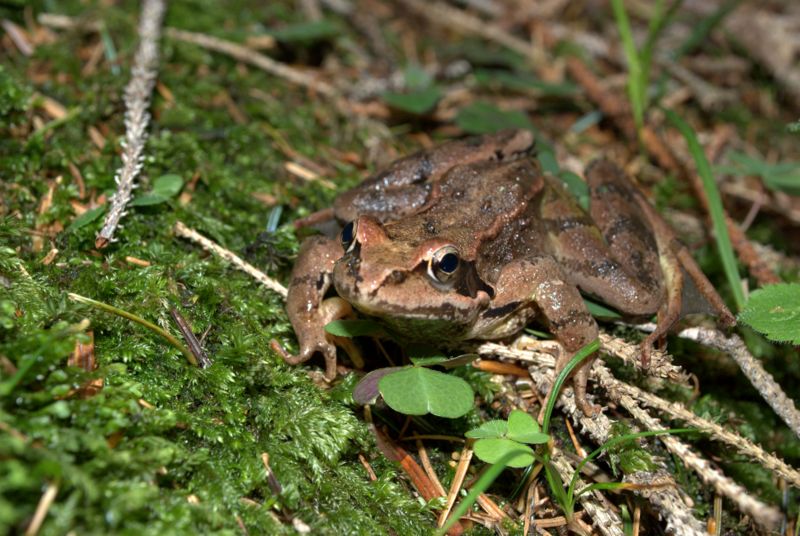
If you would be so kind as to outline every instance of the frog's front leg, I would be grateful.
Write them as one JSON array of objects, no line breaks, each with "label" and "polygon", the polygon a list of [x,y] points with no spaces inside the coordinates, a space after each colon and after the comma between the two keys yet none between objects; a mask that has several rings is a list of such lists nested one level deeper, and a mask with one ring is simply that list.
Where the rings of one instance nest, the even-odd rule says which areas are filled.
[{"label": "frog's front leg", "polygon": [[318,353],[324,357],[326,365],[325,378],[330,381],[336,377],[336,348],[332,336],[325,331],[325,325],[332,321],[352,315],[352,308],[348,303],[340,298],[323,298],[331,285],[334,262],[344,254],[339,240],[316,236],[304,240],[292,273],[288,292],[286,310],[299,342],[299,352],[295,355],[289,354],[274,340],[272,346],[288,364],[295,365],[306,361]]},{"label": "frog's front leg", "polygon": [[[561,267],[553,258],[544,256],[514,261],[504,268],[495,286],[496,294],[488,313],[499,308],[512,307],[514,303],[521,304],[523,312],[527,304],[535,305],[538,313],[546,322],[550,330],[564,348],[556,362],[556,376],[580,349],[598,338],[598,326],[586,306],[577,287],[569,283]],[[601,408],[586,401],[586,387],[591,366],[596,356],[592,355],[581,364],[573,374],[573,384],[576,403],[586,416],[593,416],[599,412]]]}]

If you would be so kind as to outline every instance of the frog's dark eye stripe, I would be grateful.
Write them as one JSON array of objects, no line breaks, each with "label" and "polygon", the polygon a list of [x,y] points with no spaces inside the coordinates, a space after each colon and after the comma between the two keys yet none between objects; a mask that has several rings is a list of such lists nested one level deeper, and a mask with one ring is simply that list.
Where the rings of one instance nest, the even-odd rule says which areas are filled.
[{"label": "frog's dark eye stripe", "polygon": [[449,283],[453,281],[456,274],[461,263],[457,250],[454,246],[449,245],[441,248],[434,253],[428,263],[428,274],[435,282],[442,283]]},{"label": "frog's dark eye stripe", "polygon": [[356,236],[356,229],[357,229],[355,221],[351,221],[344,226],[341,233],[341,243],[343,248],[346,252],[350,252],[353,248],[356,242],[355,238]]}]

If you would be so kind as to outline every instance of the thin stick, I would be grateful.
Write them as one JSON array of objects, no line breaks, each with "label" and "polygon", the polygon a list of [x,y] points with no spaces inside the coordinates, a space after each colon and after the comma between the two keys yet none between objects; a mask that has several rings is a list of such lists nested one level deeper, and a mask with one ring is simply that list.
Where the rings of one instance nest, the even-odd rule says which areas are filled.
[{"label": "thin stick", "polygon": [[237,268],[251,276],[257,281],[271,290],[277,293],[284,299],[286,299],[288,292],[284,286],[242,259],[232,252],[222,247],[179,221],[175,224],[174,229],[176,235],[190,240],[196,243],[206,250],[218,256],[232,264]]},{"label": "thin stick", "polygon": [[800,412],[796,407],[793,400],[789,398],[772,376],[765,370],[760,362],[753,357],[740,337],[734,334],[727,338],[720,330],[696,327],[683,330],[679,333],[680,337],[692,340],[719,350],[731,356],[751,383],[759,392],[763,398],[789,427],[798,438],[800,438]]},{"label": "thin stick", "polygon": [[461,488],[471,461],[473,452],[469,443],[462,449],[461,455],[449,492],[447,496],[445,508],[441,512],[438,521],[437,526],[442,527],[447,520]]},{"label": "thin stick", "polygon": [[126,213],[125,209],[131,198],[132,191],[136,186],[135,181],[141,171],[143,163],[143,154],[150,117],[148,110],[157,72],[158,62],[158,43],[165,6],[163,0],[143,0],[139,30],[140,41],[131,72],[132,76],[124,92],[126,138],[123,143],[122,166],[116,173],[117,192],[110,198],[110,208],[100,232],[96,237],[95,246],[100,249],[105,247],[114,240],[114,234],[120,220]]},{"label": "thin stick", "polygon": [[50,508],[58,493],[58,485],[54,483],[50,483],[47,487],[38,504],[33,517],[25,532],[25,536],[35,536],[38,532]]},{"label": "thin stick", "polygon": [[238,60],[255,66],[269,73],[287,80],[295,84],[300,85],[327,97],[335,97],[339,94],[338,90],[326,82],[319,80],[314,76],[300,70],[284,64],[236,43],[204,34],[171,28],[166,28],[165,35],[173,39],[190,43],[228,55]]},{"label": "thin stick", "polygon": [[420,460],[424,469],[434,486],[442,497],[446,496],[446,493],[431,463],[426,450],[422,441],[418,439],[416,443]]}]

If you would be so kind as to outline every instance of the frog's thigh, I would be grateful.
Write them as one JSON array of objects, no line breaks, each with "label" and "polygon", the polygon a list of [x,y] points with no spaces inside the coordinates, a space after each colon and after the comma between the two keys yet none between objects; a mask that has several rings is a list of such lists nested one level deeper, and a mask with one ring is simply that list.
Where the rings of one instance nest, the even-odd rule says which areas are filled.
[{"label": "frog's thigh", "polygon": [[[663,301],[663,290],[658,252],[654,250],[645,223],[640,230],[622,232],[623,228],[629,229],[628,220],[622,219],[615,230],[609,226],[607,235],[617,234],[608,244],[596,224],[565,194],[558,192],[545,200],[542,206],[542,219],[548,230],[550,248],[568,273],[569,280],[579,286],[582,290],[599,298],[604,302],[630,315],[649,315],[655,313]],[[593,206],[601,204],[595,200]]]},{"label": "frog's thigh", "polygon": [[590,211],[592,219],[601,231],[612,257],[623,266],[626,271],[652,289],[658,289],[661,280],[659,251],[654,229],[650,224],[646,215],[642,213],[635,196],[640,195],[621,170],[614,164],[606,160],[596,160],[587,167],[586,177],[590,190]]}]

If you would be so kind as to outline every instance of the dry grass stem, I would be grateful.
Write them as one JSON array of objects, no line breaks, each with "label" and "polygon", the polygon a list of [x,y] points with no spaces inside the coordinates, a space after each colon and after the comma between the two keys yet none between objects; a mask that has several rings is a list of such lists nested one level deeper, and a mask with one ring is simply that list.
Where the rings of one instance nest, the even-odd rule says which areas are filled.
[{"label": "dry grass stem", "polygon": [[264,286],[277,293],[285,300],[287,295],[287,290],[284,286],[242,259],[232,252],[224,248],[187,226],[181,222],[177,222],[174,227],[176,235],[190,240],[201,246],[205,250],[227,261],[232,264],[237,268],[249,275]]},{"label": "dry grass stem", "polygon": [[697,416],[679,403],[669,401],[631,385],[620,381],[614,377],[606,367],[601,365],[595,365],[592,372],[598,380],[600,385],[616,399],[622,396],[628,396],[675,419],[683,421],[687,424],[709,434],[712,439],[725,443],[735,449],[740,453],[751,458],[770,470],[796,487],[800,488],[800,472],[793,468],[777,457],[765,451],[759,446],[739,435],[724,428],[719,424]]},{"label": "dry grass stem", "polygon": [[441,512],[437,521],[437,526],[440,527],[444,525],[454,505],[462,486],[473,455],[473,452],[470,443],[463,447],[450,489],[447,495],[445,506]]},{"label": "dry grass stem", "polygon": [[181,41],[194,44],[204,48],[225,54],[238,60],[250,64],[271,74],[287,80],[292,83],[305,87],[312,91],[327,97],[335,97],[339,95],[338,90],[328,83],[318,79],[315,76],[277,61],[244,46],[228,41],[204,34],[186,31],[174,28],[167,28],[164,33],[169,37]]},{"label": "dry grass stem", "polygon": [[736,333],[727,338],[720,330],[698,327],[693,327],[681,331],[677,336],[691,340],[726,353],[734,360],[763,398],[789,427],[798,438],[800,438],[800,413],[794,403],[785,393],[770,374],[765,370],[761,364],[749,351],[740,337]]},{"label": "dry grass stem", "polygon": [[103,248],[114,240],[114,234],[120,220],[126,213],[125,209],[131,198],[132,191],[135,187],[135,181],[142,168],[144,148],[147,136],[147,129],[150,118],[148,110],[158,68],[158,43],[165,6],[163,0],[145,0],[142,7],[139,29],[140,43],[134,58],[134,62],[131,72],[132,76],[124,92],[126,137],[123,143],[122,166],[116,173],[117,190],[110,200],[110,207],[101,230],[94,243],[97,248]]},{"label": "dry grass stem", "polygon": [[[711,466],[710,462],[699,455],[688,446],[674,436],[665,435],[660,438],[669,451],[695,472],[706,485],[711,486],[720,494],[726,497],[742,512],[751,516],[756,523],[769,530],[777,529],[782,516],[780,511],[776,508],[766,504],[749,494],[745,488],[726,476],[720,471]],[[656,429],[663,428],[663,424],[640,407],[632,397],[622,395],[618,401],[635,419],[649,429]]]},{"label": "dry grass stem", "polygon": [[47,485],[47,486],[37,505],[33,518],[25,531],[25,536],[35,536],[38,532],[51,506],[57,495],[59,489],[57,484],[52,483]]},{"label": "dry grass stem", "polygon": [[418,439],[416,442],[418,452],[423,468],[436,489],[441,497],[446,496],[446,492],[443,487],[428,456],[427,451],[422,441]]}]

